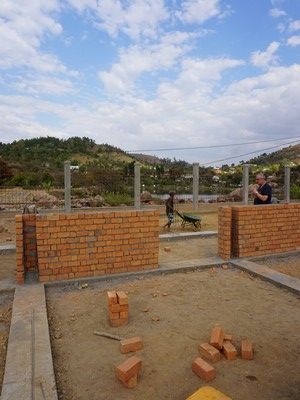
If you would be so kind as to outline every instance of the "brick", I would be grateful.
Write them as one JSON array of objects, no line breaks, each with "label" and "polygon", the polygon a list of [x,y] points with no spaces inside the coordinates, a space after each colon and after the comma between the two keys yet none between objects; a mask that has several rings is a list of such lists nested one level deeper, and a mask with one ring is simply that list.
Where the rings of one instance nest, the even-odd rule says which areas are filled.
[{"label": "brick", "polygon": [[120,349],[121,353],[126,354],[124,353],[134,352],[142,349],[143,347],[143,343],[141,338],[139,337],[132,337],[134,338],[125,339],[120,341]]},{"label": "brick", "polygon": [[236,359],[237,355],[237,351],[236,349],[231,342],[227,341],[226,340],[223,344],[223,352],[227,360],[232,360]]},{"label": "brick", "polygon": [[229,334],[225,334],[224,337],[224,341],[228,341],[232,342],[233,340],[233,335]]},{"label": "brick", "polygon": [[116,320],[120,318],[120,313],[116,312],[109,312],[109,316],[110,320]]},{"label": "brick", "polygon": [[206,381],[210,381],[214,379],[215,377],[215,368],[202,359],[203,358],[197,357],[192,364],[192,371],[201,378]]},{"label": "brick", "polygon": [[118,313],[119,313],[121,309],[119,308],[122,307],[118,304],[109,304],[109,310],[113,313],[117,312]]},{"label": "brick", "polygon": [[221,326],[215,326],[212,330],[210,340],[210,344],[220,350],[221,349],[222,349],[224,338],[224,332]]},{"label": "brick", "polygon": [[127,318],[128,320],[128,311],[121,311],[119,314],[120,318],[122,319],[125,318],[123,319]]},{"label": "brick", "polygon": [[253,345],[251,341],[246,339],[241,341],[241,353],[242,359],[251,360],[253,359]]},{"label": "brick", "polygon": [[109,291],[107,292],[107,296],[108,304],[110,305],[119,303],[118,302],[117,296],[116,292]]},{"label": "brick", "polygon": [[110,325],[113,327],[120,327],[127,324],[128,322],[128,318],[118,318],[120,319],[110,320]]},{"label": "brick", "polygon": [[221,355],[220,351],[211,345],[207,343],[204,343],[199,345],[199,352],[201,356],[212,362],[216,362],[220,360],[221,359]]},{"label": "brick", "polygon": [[139,357],[133,356],[123,361],[120,365],[116,366],[116,374],[119,380],[124,383],[124,382],[128,382],[128,380],[138,374],[142,366],[142,361]]},{"label": "brick", "polygon": [[138,380],[138,374],[135,374],[135,375],[128,380],[129,381],[123,382],[122,382],[125,387],[129,388],[133,388],[137,386]]},{"label": "brick", "polygon": [[127,305],[128,303],[128,297],[125,292],[121,291],[118,291],[117,293],[118,303],[121,305]]}]

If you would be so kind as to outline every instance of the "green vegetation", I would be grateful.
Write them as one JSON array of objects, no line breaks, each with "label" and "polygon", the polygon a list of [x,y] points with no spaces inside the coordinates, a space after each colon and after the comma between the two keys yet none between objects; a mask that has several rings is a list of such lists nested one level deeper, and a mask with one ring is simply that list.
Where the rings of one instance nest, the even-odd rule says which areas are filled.
[{"label": "green vegetation", "polygon": [[298,200],[296,199],[300,199],[300,185],[293,184],[291,187],[291,194],[290,192],[291,199]]},{"label": "green vegetation", "polygon": [[108,193],[104,195],[105,202],[111,205],[112,206],[118,206],[123,205],[132,206],[133,204],[133,197],[128,194],[120,193]]}]

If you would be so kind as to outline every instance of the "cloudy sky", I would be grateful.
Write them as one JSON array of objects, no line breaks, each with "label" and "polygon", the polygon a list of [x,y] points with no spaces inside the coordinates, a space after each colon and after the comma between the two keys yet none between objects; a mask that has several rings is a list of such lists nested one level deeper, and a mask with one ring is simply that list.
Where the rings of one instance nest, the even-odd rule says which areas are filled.
[{"label": "cloudy sky", "polygon": [[99,143],[108,143],[130,150],[204,146],[221,144],[242,143],[287,138],[281,141],[222,148],[155,152],[150,153],[204,163],[227,157],[244,158],[238,155],[248,152],[257,151],[289,141],[300,134],[300,0],[29,0],[0,0],[0,141],[7,142],[18,139],[49,135],[64,138],[72,136],[87,136]]}]

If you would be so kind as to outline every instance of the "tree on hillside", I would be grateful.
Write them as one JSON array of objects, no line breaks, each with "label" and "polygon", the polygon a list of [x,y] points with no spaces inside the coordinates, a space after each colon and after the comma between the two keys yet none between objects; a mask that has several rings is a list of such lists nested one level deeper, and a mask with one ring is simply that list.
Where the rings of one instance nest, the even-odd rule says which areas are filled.
[{"label": "tree on hillside", "polygon": [[1,185],[10,179],[13,175],[12,171],[8,164],[3,160],[0,157],[0,185]]}]

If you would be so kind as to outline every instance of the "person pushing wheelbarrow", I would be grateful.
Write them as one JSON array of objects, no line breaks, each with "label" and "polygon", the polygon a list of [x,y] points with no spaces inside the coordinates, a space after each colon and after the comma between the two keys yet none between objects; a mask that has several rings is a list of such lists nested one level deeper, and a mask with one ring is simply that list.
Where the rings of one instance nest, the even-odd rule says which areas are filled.
[{"label": "person pushing wheelbarrow", "polygon": [[166,228],[170,229],[171,226],[174,222],[174,210],[175,212],[174,206],[175,196],[175,192],[170,192],[169,194],[169,198],[167,199],[165,203],[166,207],[166,213],[168,220],[168,221],[164,226],[164,228]]}]

